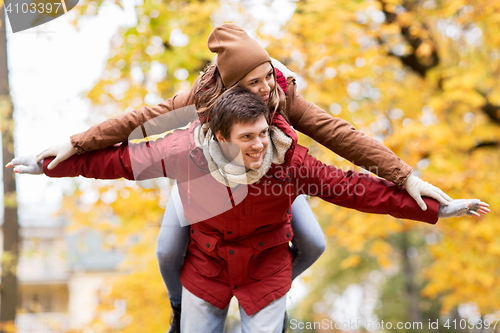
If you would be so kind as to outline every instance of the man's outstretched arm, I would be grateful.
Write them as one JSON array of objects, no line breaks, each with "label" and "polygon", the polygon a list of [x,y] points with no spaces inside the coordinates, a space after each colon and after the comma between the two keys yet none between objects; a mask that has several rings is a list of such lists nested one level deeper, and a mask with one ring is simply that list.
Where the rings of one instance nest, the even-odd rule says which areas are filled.
[{"label": "man's outstretched arm", "polygon": [[[350,171],[345,172],[332,166],[324,164],[302,150],[302,170],[300,179],[303,187],[299,187],[300,193],[319,197],[329,202],[345,207],[368,213],[381,214],[387,214],[397,218],[415,220],[435,224],[439,217],[448,217],[469,214],[469,208],[484,215],[489,211],[486,204],[476,200],[469,202],[457,200],[452,201],[454,205],[444,213],[445,206],[433,199],[425,197],[423,199],[428,208],[426,212],[422,210],[414,199],[408,194],[404,188],[400,188],[388,181],[367,174]],[[479,215],[473,214],[471,210],[470,215]]]},{"label": "man's outstretched arm", "polygon": [[47,158],[40,162],[36,163],[36,157],[32,156],[19,157],[12,160],[6,167],[15,167],[14,172],[20,173],[37,174],[43,173],[50,177],[73,177],[82,176],[87,178],[104,179],[112,179],[123,178],[131,180],[140,180],[161,177],[175,177],[175,171],[172,167],[175,157],[169,156],[166,148],[172,145],[171,140],[168,136],[150,143],[143,142],[136,144],[129,144],[125,143],[119,146],[113,146],[79,155],[75,155],[60,163],[56,168],[49,170],[48,167],[53,158]]}]

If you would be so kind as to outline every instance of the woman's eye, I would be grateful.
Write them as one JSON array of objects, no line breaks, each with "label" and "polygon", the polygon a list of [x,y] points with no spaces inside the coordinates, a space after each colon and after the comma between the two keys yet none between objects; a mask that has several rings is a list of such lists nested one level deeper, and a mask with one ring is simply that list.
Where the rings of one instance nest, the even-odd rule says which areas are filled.
[{"label": "woman's eye", "polygon": [[267,78],[271,78],[273,75],[274,74],[270,73],[267,75]]}]

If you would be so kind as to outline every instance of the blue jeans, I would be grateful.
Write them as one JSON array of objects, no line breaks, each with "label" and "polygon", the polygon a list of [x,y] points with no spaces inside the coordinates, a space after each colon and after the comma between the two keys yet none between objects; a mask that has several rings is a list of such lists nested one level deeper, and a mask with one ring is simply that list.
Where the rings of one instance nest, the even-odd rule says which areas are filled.
[{"label": "blue jeans", "polygon": [[[176,306],[181,305],[182,293],[182,286],[180,282],[180,276],[189,240],[189,224],[186,220],[183,214],[182,205],[176,183],[175,183],[169,200],[166,208],[157,242],[157,247],[156,254],[159,264],[161,274],[168,290],[169,298],[172,304]],[[304,196],[301,195],[295,199],[292,205],[292,218],[291,225],[294,232],[294,237],[292,243],[292,250],[295,256],[293,263],[292,274],[292,279],[294,279],[314,263],[324,251],[326,246],[323,232]]]},{"label": "blue jeans", "polygon": [[[228,307],[222,310],[214,306],[189,292],[186,288],[182,288],[182,302],[181,333],[197,333],[201,332],[220,333],[224,332],[226,317],[227,317]],[[245,312],[240,305],[241,329],[241,333],[281,333],[283,328],[284,319],[284,315],[286,307],[286,295],[280,298],[275,300],[259,311],[249,316]]]}]

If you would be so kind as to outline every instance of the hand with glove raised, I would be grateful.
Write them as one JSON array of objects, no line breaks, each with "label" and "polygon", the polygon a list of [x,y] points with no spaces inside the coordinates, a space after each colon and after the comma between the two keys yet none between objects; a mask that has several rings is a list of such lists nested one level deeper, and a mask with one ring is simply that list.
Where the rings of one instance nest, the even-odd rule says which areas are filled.
[{"label": "hand with glove raised", "polygon": [[43,159],[48,157],[55,156],[54,160],[46,167],[51,170],[55,167],[61,162],[76,154],[77,152],[73,147],[70,142],[66,143],[52,146],[46,149],[41,153],[37,155],[32,155],[15,158],[5,166],[8,168],[16,167],[14,169],[14,173],[27,174],[43,174],[42,163]]},{"label": "hand with glove raised", "polygon": [[61,162],[76,154],[77,150],[73,148],[72,144],[69,142],[61,144],[52,146],[46,149],[42,152],[36,156],[36,162],[39,162],[48,157],[55,156],[54,160],[47,166],[48,170],[52,170],[55,167]]}]

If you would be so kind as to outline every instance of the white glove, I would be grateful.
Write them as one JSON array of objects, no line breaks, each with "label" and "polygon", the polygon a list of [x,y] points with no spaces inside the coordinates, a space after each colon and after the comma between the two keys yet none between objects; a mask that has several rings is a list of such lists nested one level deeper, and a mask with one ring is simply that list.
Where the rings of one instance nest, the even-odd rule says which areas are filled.
[{"label": "white glove", "polygon": [[487,208],[489,205],[483,202],[478,199],[460,199],[451,201],[446,207],[440,203],[438,213],[438,218],[462,217],[465,213],[470,216],[480,216],[480,214],[486,214],[491,211]]},{"label": "white glove", "polygon": [[55,156],[55,158],[47,167],[50,171],[55,167],[61,162],[67,159],[77,153],[77,150],[73,148],[72,144],[69,142],[58,145],[52,146],[46,149],[41,153],[37,155],[36,160],[38,162],[48,157]]},{"label": "white glove", "polygon": [[24,156],[15,158],[5,166],[9,168],[15,167],[14,168],[13,172],[23,174],[43,174],[43,161],[37,162],[35,155],[30,155],[28,156]]},{"label": "white glove", "polygon": [[426,196],[434,199],[444,205],[448,205],[453,199],[446,194],[440,189],[430,184],[411,174],[403,183],[407,191],[413,198],[424,212],[427,210],[427,207],[421,196]]}]

